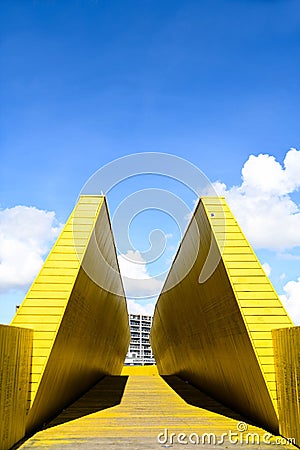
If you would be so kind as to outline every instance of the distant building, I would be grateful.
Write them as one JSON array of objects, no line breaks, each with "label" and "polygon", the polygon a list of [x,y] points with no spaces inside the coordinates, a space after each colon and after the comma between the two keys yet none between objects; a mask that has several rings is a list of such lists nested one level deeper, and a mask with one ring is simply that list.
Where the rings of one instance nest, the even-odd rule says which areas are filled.
[{"label": "distant building", "polygon": [[129,317],[130,325],[131,339],[127,355],[125,361],[125,365],[148,365],[155,364],[155,361],[150,344],[149,338],[152,322],[152,316],[138,315],[134,314],[130,314]]}]

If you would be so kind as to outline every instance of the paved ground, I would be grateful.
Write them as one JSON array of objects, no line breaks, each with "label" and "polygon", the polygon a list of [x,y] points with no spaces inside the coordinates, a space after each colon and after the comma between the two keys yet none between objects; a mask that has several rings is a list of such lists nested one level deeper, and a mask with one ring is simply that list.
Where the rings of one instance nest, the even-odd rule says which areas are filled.
[{"label": "paved ground", "polygon": [[[261,429],[248,424],[239,416],[176,377],[169,377],[164,381],[153,368],[137,369],[128,368],[120,377],[106,377],[85,395],[63,412],[44,429],[26,441],[19,449],[83,450],[106,449],[110,450],[131,449],[160,449],[164,448],[185,449],[242,449],[253,450],[258,448],[262,450],[296,448],[287,445],[277,443],[276,439]],[[280,443],[283,438],[278,438]]]}]

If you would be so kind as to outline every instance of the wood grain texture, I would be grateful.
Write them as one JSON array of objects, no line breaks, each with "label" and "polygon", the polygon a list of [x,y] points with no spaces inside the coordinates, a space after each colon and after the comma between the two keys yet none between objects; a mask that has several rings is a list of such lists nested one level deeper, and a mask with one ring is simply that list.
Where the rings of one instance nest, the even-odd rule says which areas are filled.
[{"label": "wood grain texture", "polygon": [[296,444],[300,448],[300,326],[273,330],[273,336],[275,355],[276,380],[278,396],[279,424],[280,428],[280,433],[287,438],[295,438]]},{"label": "wood grain texture", "polygon": [[0,325],[0,450],[6,450],[11,447],[25,435],[26,418],[29,407],[28,396],[29,389],[33,331],[28,329],[9,326],[4,325]]},{"label": "wood grain texture", "polygon": [[[156,306],[151,334],[151,343],[160,374],[166,375],[177,374],[189,380],[215,398],[276,433],[278,429],[278,422],[275,380],[274,357],[272,343],[272,329],[293,325],[275,291],[224,199],[205,197],[200,200],[194,214],[194,225],[190,224],[182,242]],[[203,283],[199,283],[199,276],[205,264],[211,248],[215,248],[215,256],[218,262],[214,271]],[[191,257],[197,244],[195,237],[197,224],[200,237],[200,245],[195,261],[191,265]],[[189,265],[191,269],[184,278],[182,275]]]},{"label": "wood grain texture", "polygon": [[[174,449],[191,449],[199,448],[206,450],[221,448],[233,450],[258,450],[267,450],[271,448],[297,450],[293,446],[281,445],[281,440],[250,424],[245,422],[245,418],[236,413],[175,376],[161,378],[153,367],[145,366],[141,367],[125,367],[122,376],[106,376],[87,393],[64,411],[42,430],[33,436],[21,446],[19,450],[42,449],[56,450],[60,449],[71,450],[77,449],[90,450],[106,449],[117,450],[152,450],[167,447]],[[177,443],[180,433],[186,434],[185,443]],[[238,432],[241,421],[247,429],[244,433]],[[229,434],[231,430],[235,435],[235,442],[230,443]],[[263,437],[268,435],[268,443]],[[199,439],[198,444],[195,439],[197,435]]]},{"label": "wood grain texture", "polygon": [[[103,196],[81,196],[74,210],[12,322],[13,325],[34,329],[30,395],[31,404],[26,427],[28,433],[79,396],[105,374],[120,374],[129,343],[130,335],[127,310],[121,277],[119,272],[113,238],[105,200]],[[94,274],[100,274],[103,279],[95,279]]]}]

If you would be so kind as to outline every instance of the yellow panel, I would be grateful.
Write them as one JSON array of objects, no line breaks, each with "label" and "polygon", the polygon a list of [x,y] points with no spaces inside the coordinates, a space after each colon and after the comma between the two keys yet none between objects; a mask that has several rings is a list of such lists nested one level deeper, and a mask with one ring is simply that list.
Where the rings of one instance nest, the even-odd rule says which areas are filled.
[{"label": "yellow panel", "polygon": [[3,325],[0,325],[0,423],[0,449],[5,450],[9,449],[18,441],[24,437],[25,433],[26,417],[28,409],[28,396],[30,376],[30,371],[32,347],[32,338],[33,334],[32,330]]},{"label": "yellow panel", "polygon": [[34,366],[37,365],[44,365],[46,361],[46,356],[42,356],[41,355],[37,356],[33,356],[32,359],[32,363]]},{"label": "yellow panel", "polygon": [[[89,225],[93,225],[94,221],[94,219],[92,218],[77,217],[76,220],[76,228],[74,229],[78,229],[77,227],[82,225],[86,226]],[[82,201],[82,197],[81,196],[80,201]]]},{"label": "yellow panel", "polygon": [[64,293],[65,292],[70,293],[70,291],[72,287],[72,283],[61,283],[59,284],[54,282],[55,278],[52,283],[40,283],[38,279],[37,279],[32,290],[27,294],[27,298],[32,298],[31,294],[34,292],[44,291],[51,292],[60,292]]},{"label": "yellow panel", "polygon": [[42,330],[39,331],[35,330],[34,333],[34,341],[38,340],[39,341],[40,339],[44,340],[48,340],[52,341],[55,337],[55,333],[53,332],[46,331]]},{"label": "yellow panel", "polygon": [[[195,247],[196,234],[194,225],[190,225],[178,252],[156,306],[151,333],[151,343],[159,372],[166,375],[177,374],[199,387],[211,395],[267,429],[278,432],[278,422],[276,396],[274,388],[275,377],[271,330],[279,326],[290,326],[292,323],[254,253],[226,204],[225,198],[201,198],[194,214],[194,217],[201,235],[199,251],[188,275],[178,283],[186,267],[189,267],[191,256]],[[216,269],[204,283],[199,283],[199,276],[206,261],[211,244],[217,245],[216,255],[219,259]]]},{"label": "yellow panel", "polygon": [[58,249],[53,248],[53,251],[49,257],[51,260],[64,259],[68,260],[77,261],[78,259],[77,254],[78,256],[78,248],[75,249],[69,246],[65,247],[65,246],[60,245]]},{"label": "yellow panel", "polygon": [[[265,284],[265,275],[262,274],[264,273],[262,273],[257,276],[253,276],[250,273],[248,277],[245,273],[244,276],[239,276],[231,275],[231,279],[233,283],[238,284],[246,284],[244,285],[250,284],[254,284],[257,286],[262,285],[262,290],[268,290],[272,291],[273,290],[271,286]],[[230,271],[228,269],[228,275],[230,275]],[[248,288],[252,290],[251,286]]]},{"label": "yellow panel", "polygon": [[251,250],[245,246],[244,247],[230,246],[226,245],[222,253],[223,259],[225,262],[228,254],[232,259],[233,255],[237,255],[237,257],[241,257],[238,255],[242,254],[247,256],[252,254]]},{"label": "yellow panel", "polygon": [[236,262],[242,264],[245,262],[250,262],[255,261],[256,264],[256,258],[253,254],[249,252],[244,254],[245,253],[239,254],[234,254],[228,253],[228,249],[226,249],[227,251],[225,255],[223,254],[224,260],[226,257],[226,261],[229,268],[230,261],[231,262]]},{"label": "yellow panel", "polygon": [[60,284],[60,283],[67,284],[73,284],[74,279],[74,275],[75,275],[76,275],[78,270],[75,270],[73,275],[52,275],[46,276],[42,274],[40,274],[39,279],[39,283],[47,285],[52,283],[53,282]]},{"label": "yellow panel", "polygon": [[230,261],[232,260],[226,261],[226,265],[228,269],[240,269],[238,270],[244,269],[248,270],[249,269],[256,269],[257,267],[257,263],[255,259],[254,257],[253,260],[247,261],[248,260],[244,261],[239,260],[237,261]]},{"label": "yellow panel", "polygon": [[[245,307],[245,314],[248,316],[259,316],[263,315],[264,316],[260,318],[256,318],[252,320],[264,320],[268,315],[272,316],[276,315],[285,317],[287,316],[283,316],[282,312],[282,308],[276,305],[276,306],[272,308],[272,304],[268,305],[262,303],[258,306],[254,304],[250,300],[248,301],[240,302],[240,304],[244,309]],[[266,306],[271,306],[269,307]]]},{"label": "yellow panel", "polygon": [[226,235],[226,240],[222,239],[222,236],[219,240],[218,238],[218,241],[224,248],[225,244],[229,246],[234,249],[233,252],[235,251],[235,247],[237,249],[243,249],[243,247],[247,247],[247,243],[242,239],[242,235],[239,240],[237,239],[229,239],[230,235]]},{"label": "yellow panel", "polygon": [[259,325],[263,324],[267,325],[272,324],[283,324],[288,323],[286,324],[290,325],[290,321],[287,317],[282,314],[282,310],[280,308],[276,308],[277,312],[281,310],[281,314],[279,315],[280,314],[275,315],[273,310],[262,308],[261,316],[260,317],[257,313],[255,316],[251,315],[252,314],[248,312],[249,308],[244,308],[243,311],[245,315],[246,318],[247,316],[247,323],[250,324],[255,324]]},{"label": "yellow panel", "polygon": [[[105,374],[119,374],[122,368],[130,338],[127,310],[106,204],[102,196],[81,196],[75,208],[17,313],[12,323],[34,329],[33,345],[34,355],[32,362],[32,380],[30,393],[31,405],[27,420],[26,431],[30,432],[60,409],[75,399]],[[97,284],[91,277],[92,272],[100,273],[105,282],[106,290]],[[99,251],[103,256],[103,261],[99,257]]]},{"label": "yellow panel", "polygon": [[48,265],[47,267],[48,271],[50,268],[62,269],[60,268],[69,269],[76,269],[79,267],[79,263],[75,261],[69,260],[71,261],[63,260],[56,260],[52,259],[48,261]]},{"label": "yellow panel", "polygon": [[48,346],[49,341],[46,341],[45,343],[45,347],[35,346],[37,347],[33,348],[32,353],[32,357],[41,356],[39,355],[43,354],[43,350],[45,352]]},{"label": "yellow panel", "polygon": [[71,276],[71,277],[75,275],[79,267],[78,265],[72,268],[66,267],[52,267],[52,266],[44,268],[42,272],[41,271],[41,275],[48,276],[65,276],[63,277]]},{"label": "yellow panel", "polygon": [[276,301],[278,298],[277,294],[273,291],[268,292],[266,291],[254,291],[256,292],[250,291],[240,291],[236,294],[238,298],[240,302],[241,301],[245,299],[249,300],[250,298],[254,302],[258,301],[262,301],[271,300],[276,303]]},{"label": "yellow panel", "polygon": [[258,284],[254,282],[249,283],[250,280],[248,280],[248,283],[242,283],[240,282],[241,280],[237,278],[231,280],[234,284],[235,290],[237,293],[238,298],[240,298],[240,296],[239,292],[247,293],[248,292],[252,292],[254,296],[255,292],[264,292],[266,291],[269,292],[273,294],[275,292],[274,291],[271,285],[262,283]]},{"label": "yellow panel", "polygon": [[279,418],[280,434],[287,438],[294,438],[298,447],[300,446],[300,356],[300,326],[273,330],[273,337],[275,356],[276,382],[277,386],[278,402]]},{"label": "yellow panel", "polygon": [[257,262],[256,264],[256,268],[250,267],[249,264],[244,268],[229,268],[227,264],[227,266],[229,275],[232,276],[243,277],[253,276],[253,278],[259,276],[264,276],[264,272],[263,269],[259,268],[257,268]]},{"label": "yellow panel", "polygon": [[38,374],[32,373],[31,374],[31,387],[37,389],[38,387],[39,382],[40,380],[40,376],[38,372]]},{"label": "yellow panel", "polygon": [[250,334],[253,340],[259,340],[264,339],[270,341],[270,333],[269,331],[265,332],[259,331],[251,331]]},{"label": "yellow panel", "polygon": [[[63,307],[65,306],[65,302],[67,297],[65,292],[60,292],[54,291],[52,292],[38,291],[33,294],[32,292],[29,297],[31,301],[30,304],[31,307],[43,307],[41,306],[50,307]],[[27,311],[26,310],[27,307],[24,307],[23,311]]]},{"label": "yellow panel", "polygon": [[274,356],[274,352],[273,347],[263,347],[261,348],[257,348],[257,354],[260,356]]}]

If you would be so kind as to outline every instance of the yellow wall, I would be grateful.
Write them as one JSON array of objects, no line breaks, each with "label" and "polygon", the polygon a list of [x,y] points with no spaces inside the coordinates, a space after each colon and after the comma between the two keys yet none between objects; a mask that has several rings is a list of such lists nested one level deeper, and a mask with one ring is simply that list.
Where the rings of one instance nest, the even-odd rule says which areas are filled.
[{"label": "yellow wall", "polygon": [[280,433],[286,438],[294,438],[296,441],[296,445],[300,446],[300,326],[273,330],[273,336],[275,355],[275,364],[277,385],[279,418]]},{"label": "yellow wall", "polygon": [[[273,328],[291,326],[292,323],[255,255],[223,198],[204,197],[200,201],[194,215],[200,234],[200,248],[191,270],[183,280],[176,284],[189,264],[197,242],[196,227],[191,223],[183,240],[156,306],[151,334],[151,343],[160,374],[177,374],[192,382],[212,396],[253,420],[258,424],[276,433],[278,429],[274,360],[271,332]],[[198,282],[199,276],[204,266],[212,243],[216,244],[215,255],[219,255],[220,259],[215,271],[203,284]]]},{"label": "yellow wall", "polygon": [[[31,403],[26,429],[30,432],[80,395],[105,374],[120,374],[128,347],[130,338],[127,310],[106,204],[103,196],[81,196],[74,210],[17,313],[12,324],[34,329],[32,375],[30,395]],[[105,289],[97,284],[99,280],[105,283]],[[101,279],[91,278],[91,274],[97,277],[97,273],[101,274]]]},{"label": "yellow wall", "polygon": [[4,325],[0,325],[0,450],[7,450],[24,436],[27,411],[29,406],[28,395],[30,376],[31,357],[32,347],[32,330],[8,326]]}]

